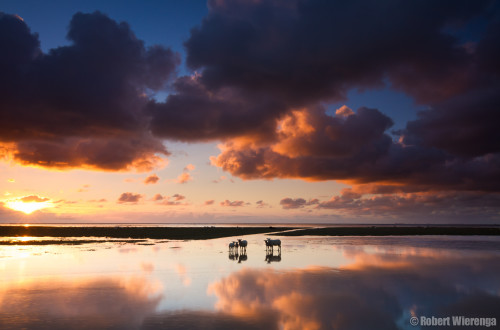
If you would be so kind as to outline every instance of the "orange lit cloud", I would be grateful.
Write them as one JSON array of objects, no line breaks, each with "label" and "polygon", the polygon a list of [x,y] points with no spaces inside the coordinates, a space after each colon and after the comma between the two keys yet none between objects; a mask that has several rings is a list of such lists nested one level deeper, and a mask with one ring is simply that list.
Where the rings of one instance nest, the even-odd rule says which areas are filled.
[{"label": "orange lit cloud", "polygon": [[[500,302],[499,296],[492,294],[500,289],[495,277],[499,275],[498,258],[495,254],[466,257],[460,251],[427,255],[418,251],[400,254],[395,251],[368,253],[353,249],[349,257],[356,259],[350,264],[339,268],[315,267],[300,270],[278,271],[271,269],[264,271],[244,269],[209,285],[208,294],[214,294],[218,299],[216,306],[218,311],[228,314],[243,316],[256,316],[266,311],[274,315],[276,323],[267,325],[271,328],[290,329],[399,329],[398,323],[408,310],[413,310],[417,305],[419,314],[435,310],[436,306],[447,308],[451,315],[463,309],[463,305],[471,306],[473,301],[480,307],[475,310],[487,309],[491,315],[500,315],[490,304]],[[438,290],[441,294],[430,299],[428,293]],[[482,277],[477,279],[472,274]],[[489,268],[495,263],[494,269]]]},{"label": "orange lit cloud", "polygon": [[[2,88],[0,119],[0,143],[4,144],[0,149],[0,158],[7,158],[25,166],[62,169],[80,168],[109,171],[119,171],[130,170],[147,171],[161,164],[163,158],[169,154],[161,140],[151,135],[148,128],[145,108],[148,100],[144,95],[145,90],[158,91],[174,74],[175,68],[180,62],[179,55],[162,46],[145,47],[144,42],[136,37],[128,24],[113,20],[98,11],[86,14],[80,12],[73,15],[67,30],[68,44],[44,53],[40,47],[38,35],[32,32],[27,24],[14,15],[1,14],[1,34],[16,36],[11,39],[2,39],[0,48],[9,50],[9,56],[2,58],[0,66],[10,70],[0,80]],[[23,90],[22,96],[15,91]]]},{"label": "orange lit cloud", "polygon": [[[102,278],[94,279],[75,280],[71,282],[61,281],[54,282],[44,281],[16,283],[10,283],[0,286],[0,308],[2,312],[2,325],[7,328],[35,328],[49,324],[51,328],[101,328],[106,327],[119,328],[140,327],[145,318],[156,310],[162,298],[158,286],[144,278]],[[94,294],[98,292],[103,294]]]},{"label": "orange lit cloud", "polygon": [[182,184],[186,183],[192,180],[192,179],[191,175],[187,172],[183,172],[177,177],[176,182]]}]

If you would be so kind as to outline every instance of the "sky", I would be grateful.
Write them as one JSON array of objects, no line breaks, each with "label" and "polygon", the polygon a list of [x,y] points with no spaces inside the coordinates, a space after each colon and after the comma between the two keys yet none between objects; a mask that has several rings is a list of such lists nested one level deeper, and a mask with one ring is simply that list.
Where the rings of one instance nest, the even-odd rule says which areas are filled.
[{"label": "sky", "polygon": [[0,223],[112,223],[116,222],[147,223],[284,223],[499,223],[500,217],[500,65],[500,5],[496,1],[398,2],[294,0],[134,1],[0,1]]}]

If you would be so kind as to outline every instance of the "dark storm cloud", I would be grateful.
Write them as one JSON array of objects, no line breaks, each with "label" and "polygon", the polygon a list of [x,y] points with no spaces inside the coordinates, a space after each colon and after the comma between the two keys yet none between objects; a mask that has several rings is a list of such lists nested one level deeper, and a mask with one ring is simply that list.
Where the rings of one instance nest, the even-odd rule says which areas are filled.
[{"label": "dark storm cloud", "polygon": [[[159,136],[188,141],[222,139],[226,141],[219,156],[212,159],[212,163],[235,175],[246,179],[299,178],[311,180],[343,180],[353,183],[380,183],[411,187],[409,191],[445,190],[449,189],[497,191],[500,185],[498,120],[500,77],[497,63],[500,8],[496,2],[458,1],[442,4],[431,1],[409,2],[390,1],[379,3],[356,1],[347,3],[311,0],[307,1],[209,1],[210,12],[186,42],[187,65],[198,72],[191,77],[183,77],[176,80],[174,93],[163,103],[150,102],[153,132]],[[392,88],[406,93],[418,103],[428,105],[416,119],[394,137],[388,134],[393,121],[376,109],[361,108],[355,113],[346,108],[340,109],[335,116],[328,115],[318,104],[344,99],[348,90],[379,87],[388,84]],[[483,28],[473,27],[475,21],[481,21]]]},{"label": "dark storm cloud", "polygon": [[461,157],[471,158],[488,154],[500,152],[500,131],[497,124],[500,120],[500,78],[496,85],[486,87],[480,90],[475,90],[452,98],[444,102],[436,104],[431,110],[420,111],[416,120],[408,122],[405,130],[401,132],[406,144],[419,144],[429,147],[435,147]]},{"label": "dark storm cloud", "polygon": [[150,101],[148,108],[153,117],[151,124],[152,132],[157,136],[174,140],[189,141],[203,141],[245,135],[267,137],[272,136],[274,131],[276,118],[288,110],[283,101],[265,95],[252,93],[239,89],[230,87],[221,89],[215,92],[209,90],[200,82],[200,78],[196,75],[191,77],[179,77],[174,84],[175,93],[169,95],[164,103]]},{"label": "dark storm cloud", "polygon": [[17,143],[13,158],[22,164],[29,165],[33,164],[46,167],[72,168],[77,167],[94,168],[113,171],[129,168],[134,168],[141,171],[149,171],[162,162],[160,157],[154,154],[169,155],[161,141],[149,135],[135,136],[131,134],[129,136],[117,137],[90,137],[86,138],[76,137],[63,138],[55,140],[46,140],[42,139],[34,140],[22,140]]},{"label": "dark storm cloud", "polygon": [[[118,23],[99,12],[90,14],[76,13],[69,24],[67,37],[71,45],[52,49],[46,55],[40,51],[37,35],[31,33],[26,23],[12,15],[0,14],[0,66],[2,72],[0,82],[0,141],[15,144],[11,156],[23,163],[45,166],[76,167],[80,166],[114,170],[126,168],[136,161],[167,153],[160,141],[150,135],[147,130],[148,120],[143,110],[147,101],[146,92],[160,89],[172,75],[179,60],[178,55],[160,46],[145,47],[143,41],[137,39],[126,23]],[[118,152],[128,152],[126,156],[119,156]]]},{"label": "dark storm cloud", "polygon": [[[169,50],[158,46],[146,48],[125,23],[118,23],[99,13],[74,15],[68,30],[69,46],[55,48],[45,55],[40,51],[38,39],[20,19],[9,15],[0,16],[1,38],[0,66],[5,73],[0,80],[0,128],[0,150],[22,163],[51,167],[86,167],[118,171],[132,167],[150,170],[160,161],[159,156],[169,154],[159,138],[186,141],[223,140],[222,153],[211,162],[234,175],[247,179],[298,178],[309,180],[342,180],[357,184],[375,183],[415,191],[445,190],[498,191],[500,186],[500,140],[497,129],[500,88],[499,50],[500,14],[498,1],[455,1],[448,3],[386,1],[382,2],[354,1],[348,3],[316,0],[304,1],[218,1],[209,1],[209,13],[185,43],[188,66],[197,72],[175,79],[165,103],[152,100],[147,94],[164,86],[172,76],[180,59]],[[393,121],[382,113],[384,109],[359,108],[356,113],[344,106],[333,117],[321,107],[329,102],[344,99],[349,90],[377,88],[385,85],[404,92],[426,108],[395,137],[388,134]],[[185,173],[178,182],[186,182],[191,177]]]},{"label": "dark storm cloud", "polygon": [[[331,1],[313,0],[309,1],[264,1],[260,2],[244,1],[209,1],[210,12],[199,27],[194,28],[185,44],[188,52],[187,63],[193,69],[202,70],[202,81],[211,91],[226,86],[235,86],[243,89],[268,93],[297,102],[305,102],[344,97],[347,90],[353,87],[371,87],[381,85],[386,75],[400,84],[399,88],[425,99],[436,99],[461,88],[430,88],[456,82],[456,76],[468,59],[467,51],[453,35],[444,31],[447,26],[460,26],[486,9],[491,2],[455,1],[451,3],[437,3],[433,1],[405,2],[393,1],[376,2],[366,1],[337,2]],[[416,78],[418,82],[407,86],[406,83]]]},{"label": "dark storm cloud", "polygon": [[408,144],[421,144],[425,146],[438,148],[459,156],[469,158],[500,152],[500,138],[499,131],[495,124],[500,120],[500,69],[497,60],[500,56],[500,48],[497,41],[500,36],[500,11],[497,9],[482,39],[475,43],[472,47],[469,63],[461,69],[468,76],[467,89],[458,94],[441,101],[431,104],[430,109],[419,112],[417,119],[407,123],[406,129],[401,132]]},{"label": "dark storm cloud", "polygon": [[395,142],[383,131],[391,124],[389,119],[376,110],[359,108],[358,112],[340,118],[327,115],[324,111],[314,110],[295,112],[281,122],[277,141],[258,144],[235,140],[221,146],[222,153],[216,157],[212,157],[212,163],[235,175],[245,179],[300,178],[310,180],[344,180],[355,184],[378,183],[382,185],[411,186],[408,191],[419,191],[448,189],[494,191],[498,191],[500,184],[500,157],[497,153],[474,158],[464,158],[456,157],[442,150],[419,145],[406,145],[401,142]]},{"label": "dark storm cloud", "polygon": [[405,91],[420,101],[438,100],[463,91],[468,85],[469,75],[463,73],[463,68],[469,66],[472,57],[459,40],[444,29],[451,24],[460,26],[488,8],[488,2],[478,3],[459,1],[448,4],[437,4],[431,1],[412,3],[392,1],[378,3],[355,1],[348,4],[330,1],[261,1],[209,1],[210,13],[199,26],[194,28],[185,44],[187,51],[187,64],[198,73],[192,77],[184,77],[176,81],[174,93],[163,103],[151,102],[149,107],[153,115],[152,130],[158,136],[187,141],[191,141],[250,135],[268,138],[274,136],[275,120],[291,109],[330,100],[344,100],[348,90],[354,88],[382,87],[388,79],[396,89]]},{"label": "dark storm cloud", "polygon": [[366,217],[370,219],[378,217],[385,220],[390,219],[400,220],[405,219],[410,219],[415,222],[423,222],[433,219],[449,222],[456,222],[463,219],[471,218],[483,221],[495,221],[498,215],[498,206],[500,202],[500,196],[496,194],[489,194],[478,192],[435,192],[411,193],[381,194],[363,198],[359,195],[347,189],[337,196],[333,196],[330,200],[319,202],[316,207],[320,209],[327,209],[336,210],[348,216]]}]

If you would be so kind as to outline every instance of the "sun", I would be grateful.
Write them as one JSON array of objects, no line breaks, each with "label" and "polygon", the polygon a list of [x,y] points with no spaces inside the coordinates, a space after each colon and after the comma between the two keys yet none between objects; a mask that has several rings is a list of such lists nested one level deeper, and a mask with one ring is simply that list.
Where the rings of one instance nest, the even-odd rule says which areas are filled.
[{"label": "sun", "polygon": [[18,211],[20,211],[26,214],[30,214],[34,212],[35,211],[46,208],[53,207],[53,203],[49,201],[37,202],[25,202],[18,200],[14,200],[16,201],[8,201],[4,204],[9,208]]}]

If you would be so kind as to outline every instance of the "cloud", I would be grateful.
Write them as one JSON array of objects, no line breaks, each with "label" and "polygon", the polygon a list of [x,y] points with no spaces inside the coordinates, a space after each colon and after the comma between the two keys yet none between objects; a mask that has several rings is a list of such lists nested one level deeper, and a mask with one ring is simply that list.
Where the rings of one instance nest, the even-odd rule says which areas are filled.
[{"label": "cloud", "polygon": [[318,199],[312,199],[308,201],[302,198],[298,198],[294,199],[290,198],[284,198],[280,201],[280,205],[282,205],[283,209],[293,209],[302,208],[306,206],[314,205],[319,203]]},{"label": "cloud", "polygon": [[240,200],[238,201],[232,201],[226,200],[222,202],[220,202],[221,207],[222,206],[235,207],[239,207],[244,206],[245,202]]},{"label": "cloud", "polygon": [[264,202],[263,200],[260,200],[256,202],[257,207],[259,208],[268,207],[269,205],[269,204]]},{"label": "cloud", "polygon": [[151,126],[152,131],[156,136],[169,139],[191,142],[198,141],[206,141],[246,135],[266,137],[272,134],[276,118],[288,110],[282,101],[265,95],[256,95],[248,91],[230,87],[216,91],[208,90],[199,80],[197,76],[189,77],[185,76],[177,79],[173,86],[175,93],[170,94],[164,102],[149,101],[148,109],[153,115]]},{"label": "cloud", "polygon": [[[222,141],[220,155],[211,159],[212,164],[242,179],[294,178],[308,180],[338,180],[353,185],[353,192],[360,185],[410,193],[435,191],[498,192],[500,188],[500,153],[497,128],[500,80],[498,37],[500,33],[500,6],[495,2],[455,1],[451,4],[437,4],[431,1],[414,2],[385,2],[376,6],[369,2],[358,0],[346,4],[326,1],[214,1],[209,1],[209,13],[198,26],[194,27],[185,43],[187,64],[194,74],[175,78],[175,70],[180,61],[178,54],[159,46],[146,47],[126,23],[118,23],[99,12],[74,15],[68,27],[69,45],[42,52],[37,35],[31,32],[27,24],[14,15],[0,14],[0,47],[7,50],[0,57],[0,159],[10,158],[24,165],[62,168],[85,168],[114,171],[135,169],[149,171],[161,165],[168,152],[161,139],[190,142],[216,140]],[[349,91],[384,87],[405,93],[422,107],[416,118],[399,131],[389,132],[394,122],[381,110],[363,106],[355,111],[346,104],[335,111],[327,111],[328,105],[345,101]],[[168,96],[163,103],[149,96],[171,83]],[[184,183],[192,179],[189,164],[176,181]]]},{"label": "cloud", "polygon": [[117,202],[120,203],[126,203],[135,204],[139,202],[143,197],[143,195],[129,192],[126,192],[121,194]]},{"label": "cloud", "polygon": [[152,200],[155,201],[160,201],[164,199],[166,197],[164,197],[160,194],[156,194],[153,198]]},{"label": "cloud", "polygon": [[187,172],[183,172],[177,177],[176,182],[179,183],[183,184],[188,182],[192,180],[192,179],[191,175]]},{"label": "cloud", "polygon": [[178,194],[175,194],[171,197],[176,201],[184,200],[186,197],[182,195]]},{"label": "cloud", "polygon": [[89,202],[94,203],[102,203],[107,202],[107,199],[103,198],[102,198],[98,200],[94,199],[93,200],[89,200]]},{"label": "cloud", "polygon": [[219,179],[212,180],[212,183],[219,183],[223,181],[227,180],[232,183],[234,183],[234,180],[230,178],[228,179],[226,176],[222,175],[224,176],[220,176]]},{"label": "cloud", "polygon": [[215,201],[213,200],[206,200],[204,203],[204,205],[208,206],[209,205],[213,205]]},{"label": "cloud", "polygon": [[404,141],[394,141],[386,132],[393,122],[376,109],[361,108],[354,114],[344,117],[330,116],[321,108],[296,110],[285,117],[277,131],[279,138],[275,141],[258,143],[235,139],[220,146],[222,154],[211,158],[212,164],[218,166],[236,176],[247,179],[298,178],[309,180],[342,180],[352,184],[387,184],[411,186],[413,191],[442,190],[497,191],[500,186],[500,171],[496,165],[500,158],[500,154],[489,154],[481,157],[469,158],[456,157],[442,150],[417,144],[408,146]]},{"label": "cloud", "polygon": [[427,220],[438,220],[452,223],[473,218],[477,221],[495,221],[498,217],[498,206],[500,202],[500,196],[496,194],[487,194],[479,192],[432,192],[406,193],[394,193],[374,195],[365,198],[347,188],[338,196],[333,196],[329,201],[322,201],[317,204],[317,208],[335,210],[349,217],[365,217],[369,219],[393,219],[399,221],[425,222]]},{"label": "cloud", "polygon": [[419,111],[417,119],[407,123],[405,130],[398,132],[402,135],[404,144],[420,144],[430,148],[435,148],[446,151],[455,156],[468,159],[485,155],[500,153],[500,147],[499,143],[500,135],[498,128],[495,124],[500,118],[497,110],[500,103],[500,80],[490,86],[480,89],[472,90],[434,105],[431,110]]},{"label": "cloud", "polygon": [[335,111],[335,115],[339,117],[347,117],[351,115],[354,115],[355,113],[354,111],[345,105],[344,105]]},{"label": "cloud", "polygon": [[[357,1],[344,5],[332,2],[308,1],[287,3],[277,2],[223,2],[211,1],[209,14],[198,27],[194,28],[186,44],[188,65],[198,72],[194,75],[177,78],[173,91],[164,103],[150,102],[153,132],[159,136],[188,141],[222,139],[221,154],[212,160],[213,164],[243,179],[299,178],[309,180],[343,180],[352,183],[391,183],[411,186],[415,189],[470,190],[497,191],[499,174],[497,170],[498,155],[495,131],[498,77],[494,56],[498,50],[494,41],[500,29],[492,18],[500,12],[497,5],[457,2],[450,7],[426,3],[412,4],[391,2],[375,8],[369,3]],[[355,112],[346,106],[338,108],[335,115],[329,115],[318,104],[344,100],[348,90],[380,87],[387,84],[394,89],[404,92],[428,108],[395,139],[388,133],[393,121],[377,109],[361,108]],[[481,19],[487,28],[473,30],[469,25],[473,19]],[[414,19],[416,13],[430,13],[429,21],[424,23]],[[355,29],[345,31],[344,27],[354,20],[358,23]],[[397,13],[398,20],[388,17],[389,13]],[[475,46],[466,46],[464,39],[473,42]],[[192,124],[195,129],[186,132],[185,128]],[[480,115],[474,117],[479,108]]]},{"label": "cloud", "polygon": [[159,183],[157,182],[161,179],[155,174],[153,174],[149,176],[144,180],[144,182],[146,185],[149,184],[154,184]]},{"label": "cloud", "polygon": [[[271,94],[277,99],[284,99],[296,106],[320,100],[342,99],[350,88],[378,87],[384,84],[384,79],[389,79],[393,86],[423,100],[434,100],[462,91],[465,85],[463,70],[472,59],[451,29],[444,29],[452,24],[464,25],[473,18],[493,10],[485,3],[477,4],[457,2],[450,6],[437,4],[431,2],[409,3],[388,2],[375,7],[363,1],[356,1],[345,4],[319,1],[265,2],[229,2],[210,1],[210,13],[199,26],[193,29],[186,43],[188,66],[200,72],[200,81],[211,91],[218,91],[228,87],[235,88],[263,95]],[[358,21],[356,28],[346,31],[344,27],[354,20]],[[419,15],[429,14],[425,24],[415,19]],[[399,19],[393,19],[396,12]]]},{"label": "cloud", "polygon": [[51,200],[48,198],[44,197],[40,197],[36,195],[30,195],[17,199],[19,200],[26,203],[33,202],[45,202]]},{"label": "cloud", "polygon": [[192,164],[188,164],[183,170],[183,173],[180,174],[175,181],[175,182],[183,184],[193,180],[193,178],[189,172],[194,170],[195,168],[196,167]]},{"label": "cloud", "polygon": [[160,202],[156,204],[172,206],[183,205],[188,205],[185,203],[180,202],[186,199],[186,197],[180,194],[175,194],[171,196],[163,196],[160,194],[156,194],[153,199],[153,201]]},{"label": "cloud", "polygon": [[69,24],[68,33],[69,45],[51,49],[47,54],[41,51],[37,35],[32,33],[25,22],[12,15],[0,13],[0,48],[9,50],[0,55],[0,68],[3,73],[0,82],[0,142],[9,145],[9,152],[3,154],[22,164],[42,167],[73,168],[79,167],[111,171],[133,169],[146,170],[156,166],[160,158],[169,154],[160,140],[149,133],[147,116],[144,109],[148,99],[144,93],[148,90],[160,90],[173,75],[180,57],[169,49],[158,46],[145,47],[143,42],[135,36],[126,22],[118,23],[98,11],[90,14],[76,13]]}]

